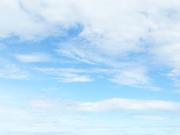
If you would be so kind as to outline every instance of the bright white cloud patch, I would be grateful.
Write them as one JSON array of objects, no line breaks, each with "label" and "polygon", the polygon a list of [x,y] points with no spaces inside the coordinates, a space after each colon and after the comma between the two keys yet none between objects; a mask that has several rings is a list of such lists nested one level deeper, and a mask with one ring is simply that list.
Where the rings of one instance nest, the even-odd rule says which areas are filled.
[{"label": "bright white cloud patch", "polygon": [[22,37],[26,37],[28,38],[33,36],[39,33],[42,33],[44,26],[40,23],[36,21],[35,20],[35,19],[28,15],[26,14],[28,13],[24,12],[20,6],[19,1],[17,0],[1,0],[0,3],[0,16],[2,21],[0,23],[0,28],[1,32],[0,35],[1,37],[5,37],[12,34],[18,35]]}]

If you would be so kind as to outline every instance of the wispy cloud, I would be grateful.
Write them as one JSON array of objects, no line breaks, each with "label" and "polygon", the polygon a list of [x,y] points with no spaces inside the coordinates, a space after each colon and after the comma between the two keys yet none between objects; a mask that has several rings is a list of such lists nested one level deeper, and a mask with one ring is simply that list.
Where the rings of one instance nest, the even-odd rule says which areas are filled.
[{"label": "wispy cloud", "polygon": [[85,72],[84,70],[73,68],[35,68],[35,70],[40,71],[40,72],[54,76],[54,78],[58,80],[59,82],[66,83],[76,83],[74,82],[79,83],[77,82],[81,83],[90,82],[93,80],[90,76],[90,75]]},{"label": "wispy cloud", "polygon": [[179,110],[180,108],[180,103],[173,102],[169,101],[157,100],[145,100],[127,99],[115,98],[113,99],[108,99],[103,101],[93,102],[81,103],[79,106],[79,110],[84,111],[97,112],[101,111],[114,110],[137,110],[135,111],[149,110],[162,111]]},{"label": "wispy cloud", "polygon": [[61,82],[65,83],[82,82],[80,83],[87,82],[98,81],[99,79],[103,79],[118,85],[122,85],[126,86],[142,88],[147,88],[148,90],[159,91],[160,89],[159,87],[154,84],[148,74],[144,68],[140,66],[130,65],[125,65],[127,66],[123,66],[115,68],[112,67],[108,68],[100,68],[96,67],[88,68],[68,68],[70,67],[64,68],[56,68],[38,67],[34,68],[34,70],[51,76],[55,79],[59,80]]},{"label": "wispy cloud", "polygon": [[114,111],[123,111],[121,110],[128,111],[135,111],[139,112],[146,111],[180,111],[180,102],[161,100],[142,100],[138,99],[118,98],[109,98],[111,99],[99,100],[101,101],[87,102],[81,102],[75,101],[67,102],[69,101],[64,102],[60,101],[46,100],[40,99],[42,100],[33,100],[30,105],[35,108],[44,109],[51,109],[53,112],[53,109],[57,110],[61,109],[62,110],[71,110],[75,112],[77,111],[88,112],[95,112]]},{"label": "wispy cloud", "polygon": [[150,79],[147,74],[145,70],[146,69],[144,69],[141,67],[133,67],[132,65],[132,67],[128,69],[129,68],[119,69],[119,73],[118,71],[114,73],[116,74],[111,78],[113,79],[110,79],[111,81],[117,83],[117,84],[128,85],[133,86],[138,85],[136,86],[141,85],[149,85],[150,81]]},{"label": "wispy cloud", "polygon": [[50,60],[51,59],[49,55],[41,53],[32,53],[28,54],[16,54],[15,57],[17,60],[22,62],[29,63],[42,62],[46,62]]}]

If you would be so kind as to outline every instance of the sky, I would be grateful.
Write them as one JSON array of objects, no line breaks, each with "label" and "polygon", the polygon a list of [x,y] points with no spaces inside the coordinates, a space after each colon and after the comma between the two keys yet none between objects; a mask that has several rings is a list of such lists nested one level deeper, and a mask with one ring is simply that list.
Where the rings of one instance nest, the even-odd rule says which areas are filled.
[{"label": "sky", "polygon": [[64,0],[0,0],[0,112],[0,134],[7,135],[170,135],[180,135],[180,23],[180,2],[177,0]]}]

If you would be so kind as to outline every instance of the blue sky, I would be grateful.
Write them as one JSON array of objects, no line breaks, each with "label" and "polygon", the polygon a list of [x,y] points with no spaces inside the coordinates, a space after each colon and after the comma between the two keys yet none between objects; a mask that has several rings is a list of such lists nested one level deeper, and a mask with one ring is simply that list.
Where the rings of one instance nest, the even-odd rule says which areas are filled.
[{"label": "blue sky", "polygon": [[93,135],[167,135],[171,134],[176,135],[180,135],[180,39],[180,3],[176,0],[128,0],[124,1],[120,0],[33,0],[0,0],[0,111],[0,133],[6,135]]}]

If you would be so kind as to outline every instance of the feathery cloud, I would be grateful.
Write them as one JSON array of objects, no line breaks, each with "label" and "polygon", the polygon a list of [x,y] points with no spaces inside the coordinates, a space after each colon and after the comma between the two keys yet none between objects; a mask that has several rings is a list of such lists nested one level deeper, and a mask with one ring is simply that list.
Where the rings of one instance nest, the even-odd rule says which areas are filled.
[{"label": "feathery cloud", "polygon": [[29,54],[16,54],[15,57],[16,59],[22,62],[28,63],[39,62],[45,62],[50,60],[50,56],[46,54],[38,53],[33,53]]}]

